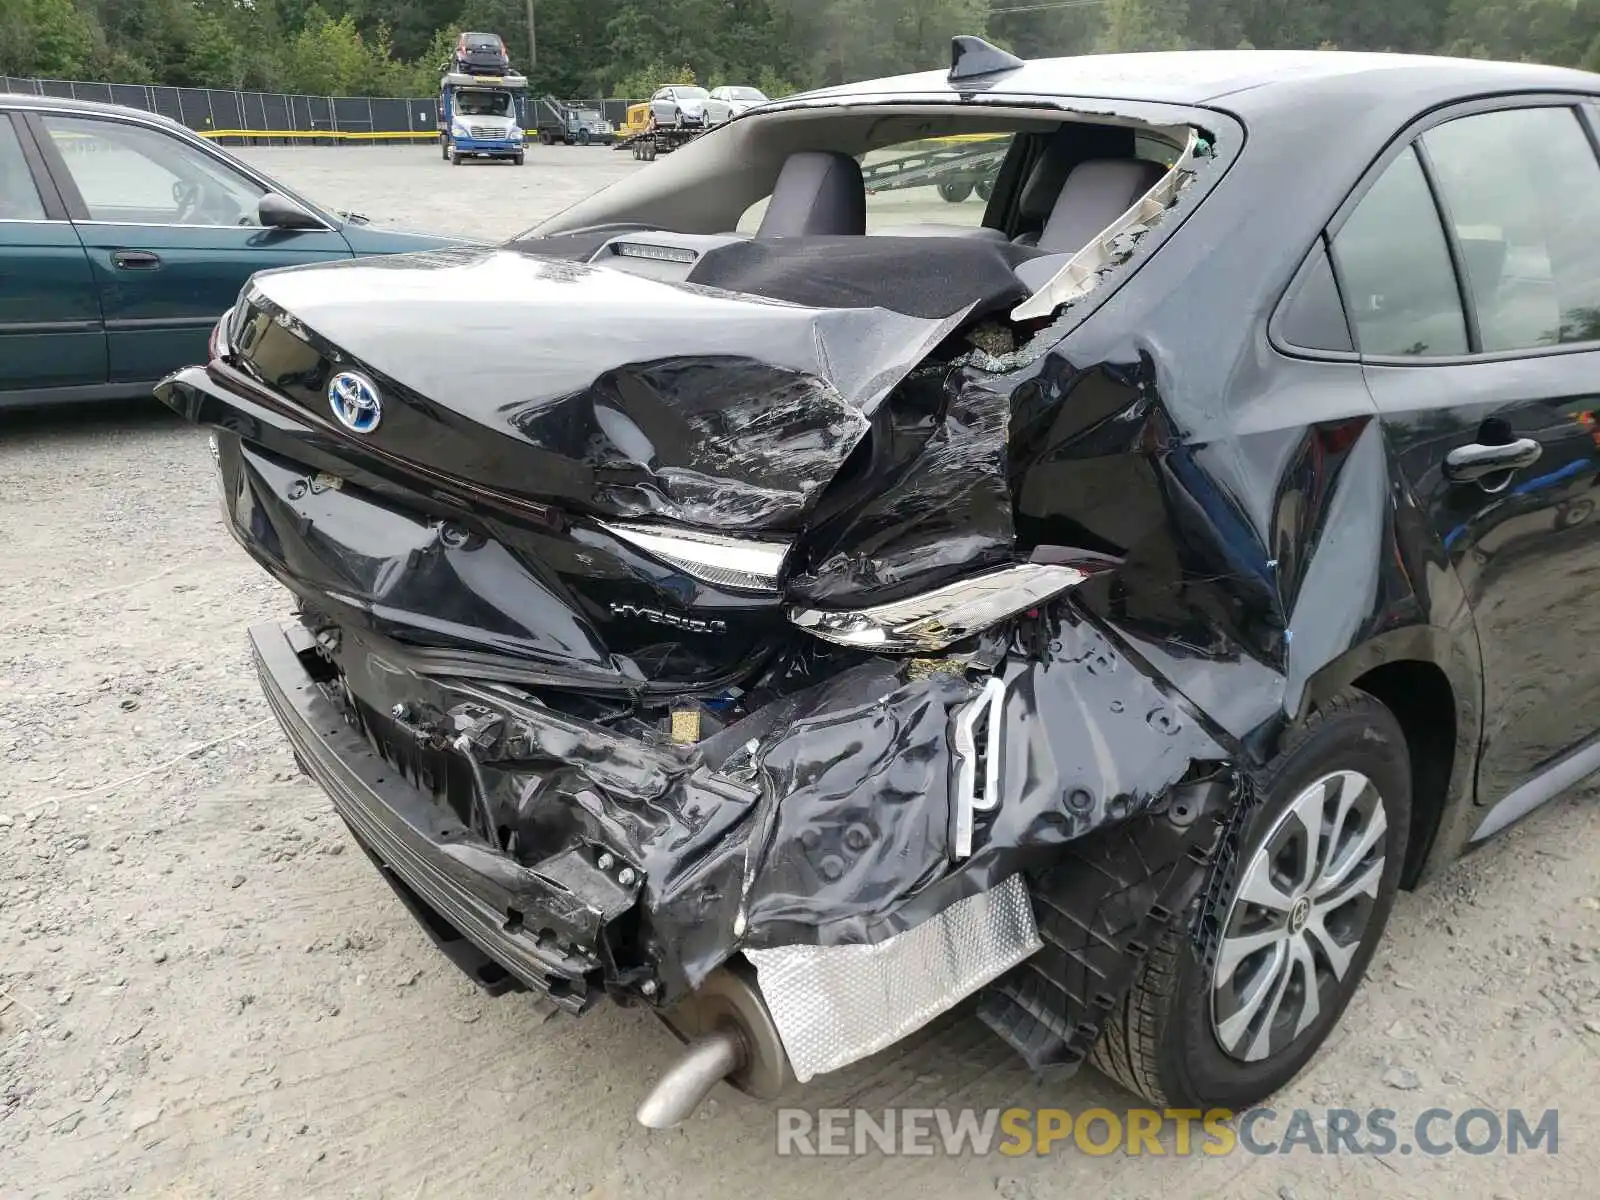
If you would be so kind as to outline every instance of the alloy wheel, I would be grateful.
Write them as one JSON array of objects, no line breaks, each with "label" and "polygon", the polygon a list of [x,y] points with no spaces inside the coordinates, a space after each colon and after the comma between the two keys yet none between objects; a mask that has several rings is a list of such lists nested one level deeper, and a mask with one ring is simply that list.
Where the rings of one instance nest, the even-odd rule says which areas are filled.
[{"label": "alloy wheel", "polygon": [[1219,1045],[1231,1058],[1257,1063],[1289,1046],[1334,1004],[1372,919],[1384,871],[1387,845],[1387,817],[1382,797],[1367,777],[1352,770],[1326,774],[1299,793],[1273,826],[1245,869],[1224,925],[1213,975],[1211,1000],[1213,1029]]}]

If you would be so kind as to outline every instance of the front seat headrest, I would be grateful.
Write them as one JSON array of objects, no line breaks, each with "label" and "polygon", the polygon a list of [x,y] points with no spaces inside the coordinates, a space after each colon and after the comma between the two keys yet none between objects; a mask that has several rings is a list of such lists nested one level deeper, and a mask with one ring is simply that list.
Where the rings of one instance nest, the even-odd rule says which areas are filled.
[{"label": "front seat headrest", "polygon": [[791,154],[783,165],[756,237],[761,238],[829,235],[858,236],[866,233],[866,194],[861,167],[855,158],[839,152],[805,151]]},{"label": "front seat headrest", "polygon": [[1069,174],[1036,245],[1042,250],[1060,253],[1077,253],[1156,184],[1167,172],[1160,164],[1136,159],[1092,159],[1079,164]]}]

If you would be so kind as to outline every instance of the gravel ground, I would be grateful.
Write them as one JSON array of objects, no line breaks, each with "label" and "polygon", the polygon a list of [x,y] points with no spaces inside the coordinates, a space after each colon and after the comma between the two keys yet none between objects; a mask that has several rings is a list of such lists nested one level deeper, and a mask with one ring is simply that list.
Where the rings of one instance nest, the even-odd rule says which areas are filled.
[{"label": "gravel ground", "polygon": [[[1245,1196],[1293,1200],[1353,1196],[1590,1196],[1600,1163],[1594,1127],[1600,1084],[1599,814],[1589,793],[1563,798],[1399,906],[1371,976],[1327,1050],[1274,1107],[1394,1108],[1402,1131],[1425,1108],[1561,1109],[1558,1155],[1098,1157],[1067,1147],[1044,1159],[779,1159],[772,1112],[727,1092],[679,1131],[651,1134],[632,1125],[632,1107],[673,1055],[671,1043],[648,1018],[605,1007],[584,1020],[547,1019],[526,996],[487,1000],[438,955],[343,831],[319,789],[298,775],[252,678],[243,632],[248,624],[288,613],[287,597],[247,560],[221,527],[203,432],[178,425],[149,404],[0,419],[0,1165],[0,1196],[647,1196],[886,1197]],[[636,164],[602,150],[536,149],[525,167],[447,167],[425,149],[261,150],[250,157],[317,199],[406,224],[494,236],[516,231]],[[798,1095],[803,1106],[1128,1106],[1130,1099],[1088,1071],[1066,1085],[1040,1085],[977,1023],[961,1016]]]}]

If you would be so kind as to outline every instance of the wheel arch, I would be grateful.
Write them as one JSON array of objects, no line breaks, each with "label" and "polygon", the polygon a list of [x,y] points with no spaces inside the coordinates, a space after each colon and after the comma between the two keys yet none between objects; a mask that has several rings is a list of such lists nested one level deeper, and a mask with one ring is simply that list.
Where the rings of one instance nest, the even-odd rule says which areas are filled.
[{"label": "wheel arch", "polygon": [[1412,819],[1401,886],[1411,890],[1457,856],[1469,837],[1474,813],[1477,754],[1481,732],[1481,679],[1474,654],[1446,629],[1420,625],[1385,632],[1331,662],[1314,676],[1306,693],[1307,710],[1317,707],[1343,689],[1356,688],[1376,698],[1392,712],[1404,731],[1412,764]]}]

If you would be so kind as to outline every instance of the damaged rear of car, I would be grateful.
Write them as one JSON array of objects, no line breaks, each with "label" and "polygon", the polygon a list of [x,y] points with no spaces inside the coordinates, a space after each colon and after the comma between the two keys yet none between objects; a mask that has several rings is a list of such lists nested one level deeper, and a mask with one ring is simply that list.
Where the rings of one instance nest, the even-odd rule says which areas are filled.
[{"label": "damaged rear of car", "polygon": [[[300,603],[298,623],[251,632],[264,689],[302,764],[442,947],[487,988],[531,988],[575,1015],[606,998],[659,1011],[688,1048],[639,1113],[652,1126],[679,1121],[719,1078],[761,1097],[877,1052],[977,992],[979,1015],[1041,1071],[1096,1060],[1153,1099],[1224,1104],[1271,1087],[1315,1050],[1359,978],[1404,858],[1404,756],[1291,780],[1334,823],[1323,844],[1286,826],[1278,850],[1324,872],[1284,918],[1305,958],[1239,965],[1256,950],[1300,953],[1235,921],[1245,839],[1286,750],[1321,735],[1296,724],[1316,700],[1347,703],[1326,668],[1354,645],[1375,605],[1407,623],[1393,574],[1381,581],[1389,493],[1371,411],[1322,409],[1240,437],[1195,352],[1219,314],[1173,307],[1219,232],[1248,224],[1235,209],[1196,231],[1245,148],[1245,125],[1224,109],[1118,95],[1075,98],[1019,83],[1021,63],[963,38],[951,73],[781,103],[699,141],[507,245],[258,275],[214,334],[211,361],[166,380],[162,400],[213,434],[224,507],[234,536]],[[982,226],[870,229],[864,172],[885,146],[978,134],[1006,139]],[[1285,473],[1332,481],[1269,555],[1250,511],[1265,485],[1240,482],[1240,467],[1270,443]],[[1139,1043],[1128,995],[1185,991],[1230,1068],[1171,1064],[1187,1032]],[[1350,616],[1295,607],[1331,579],[1358,590]],[[1297,265],[1281,247],[1252,268],[1287,280]],[[1332,520],[1370,542],[1323,545]],[[1239,339],[1210,347],[1239,368]]]}]

